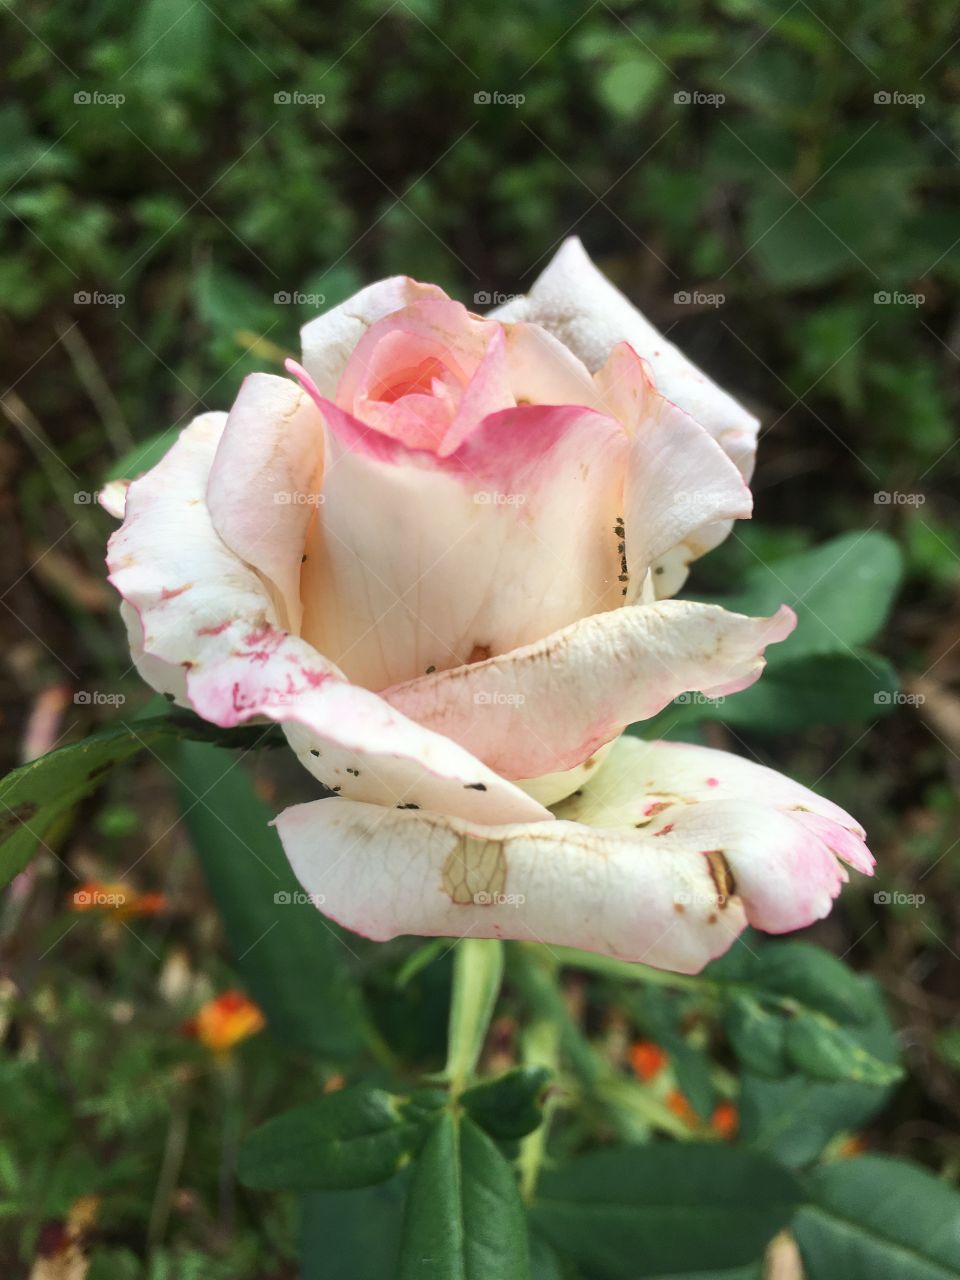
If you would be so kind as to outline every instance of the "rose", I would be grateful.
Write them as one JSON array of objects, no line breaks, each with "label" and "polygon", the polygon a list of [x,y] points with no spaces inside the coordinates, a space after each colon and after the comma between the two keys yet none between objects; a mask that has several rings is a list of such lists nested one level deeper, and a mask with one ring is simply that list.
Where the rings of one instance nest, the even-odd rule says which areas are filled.
[{"label": "rose", "polygon": [[[529,293],[481,319],[431,286],[403,278],[381,281],[306,325],[297,381],[258,373],[246,380],[229,414],[207,413],[192,421],[160,464],[132,483],[108,559],[138,668],[148,683],[222,727],[257,718],[278,721],[306,769],[340,796],[288,808],[275,824],[304,889],[342,924],[379,940],[406,933],[535,938],[692,972],[726,949],[748,922],[775,933],[801,927],[826,914],[846,875],[839,859],[870,872],[862,830],[842,810],[770,770],[716,750],[618,737],[626,724],[651,717],[684,691],[720,697],[749,686],[762,671],[764,647],[791,632],[792,612],[751,619],[712,605],[673,600],[691,560],[720,542],[733,519],[747,516],[757,421],[658,334],[570,240]],[[120,510],[115,489],[103,501]]]}]

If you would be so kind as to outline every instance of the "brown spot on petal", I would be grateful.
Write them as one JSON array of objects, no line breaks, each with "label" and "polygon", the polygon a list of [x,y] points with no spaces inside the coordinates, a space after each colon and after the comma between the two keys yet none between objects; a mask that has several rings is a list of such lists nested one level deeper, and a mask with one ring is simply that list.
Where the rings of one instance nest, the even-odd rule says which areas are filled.
[{"label": "brown spot on petal", "polygon": [[162,588],[160,599],[163,601],[175,598],[189,589],[194,584],[189,583],[173,589]]},{"label": "brown spot on petal", "polygon": [[467,834],[446,858],[441,872],[442,888],[455,905],[488,905],[502,895],[506,886],[507,868],[502,841],[477,837]]},{"label": "brown spot on petal", "polygon": [[490,645],[475,644],[472,649],[467,661],[468,665],[488,660],[491,656],[492,650]]},{"label": "brown spot on petal", "polygon": [[736,883],[729,863],[722,850],[705,851],[703,855],[707,861],[708,869],[716,889],[721,909],[726,907],[730,898],[736,891]]}]

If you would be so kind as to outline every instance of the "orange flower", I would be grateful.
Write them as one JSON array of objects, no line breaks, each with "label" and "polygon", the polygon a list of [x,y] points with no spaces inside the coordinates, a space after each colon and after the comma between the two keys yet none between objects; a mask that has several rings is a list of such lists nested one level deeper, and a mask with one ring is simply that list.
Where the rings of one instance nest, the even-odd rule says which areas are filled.
[{"label": "orange flower", "polygon": [[851,1158],[862,1154],[867,1148],[867,1144],[865,1138],[860,1134],[852,1134],[843,1139],[839,1145],[836,1152],[837,1158]]},{"label": "orange flower", "polygon": [[667,1095],[666,1105],[673,1113],[691,1127],[697,1127],[700,1122],[698,1116],[685,1096],[680,1090],[674,1089]]},{"label": "orange flower", "polygon": [[715,1108],[711,1120],[711,1127],[716,1134],[725,1139],[733,1138],[738,1130],[739,1120],[738,1108],[731,1102],[725,1101],[718,1104]]},{"label": "orange flower", "polygon": [[664,1050],[654,1042],[642,1040],[634,1043],[630,1048],[629,1055],[631,1065],[638,1078],[645,1082],[649,1082],[656,1077],[667,1063],[669,1057]]},{"label": "orange flower", "polygon": [[76,912],[99,911],[113,914],[121,919],[158,914],[167,908],[168,902],[164,894],[157,892],[139,893],[123,882],[89,881],[80,885],[70,896],[68,903],[69,909]]},{"label": "orange flower", "polygon": [[238,1043],[262,1030],[266,1023],[261,1010],[240,991],[230,990],[204,1004],[193,1018],[189,1019],[182,1027],[185,1034],[195,1037],[211,1052],[219,1054],[225,1053]]}]

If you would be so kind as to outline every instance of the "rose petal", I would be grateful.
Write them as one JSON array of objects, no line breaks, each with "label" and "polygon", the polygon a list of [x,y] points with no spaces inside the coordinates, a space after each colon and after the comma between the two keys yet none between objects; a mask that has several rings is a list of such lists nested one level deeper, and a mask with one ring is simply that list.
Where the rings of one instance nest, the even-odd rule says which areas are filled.
[{"label": "rose petal", "polygon": [[716,606],[683,601],[662,601],[655,604],[630,606],[584,618],[540,641],[484,661],[429,675],[386,690],[383,697],[411,718],[455,740],[507,778],[524,779],[573,768],[632,722],[650,718],[681,693],[692,690],[717,698],[746,688],[761,675],[765,645],[784,639],[795,627],[795,614],[785,605],[772,618],[750,618]]},{"label": "rose petal", "polygon": [[301,330],[302,362],[322,394],[332,398],[351,354],[369,327],[384,317],[420,299],[445,299],[446,295],[438,286],[420,283],[406,276],[394,276],[371,284],[338,305],[307,323]]},{"label": "rose petal", "polygon": [[259,716],[285,724],[301,759],[316,776],[345,795],[382,804],[436,805],[446,811],[491,821],[541,820],[547,811],[453,743],[409,721],[375,695],[347,684],[335,666],[303,641],[280,630],[274,602],[258,575],[235,555],[217,535],[204,502],[211,466],[224,429],[224,414],[196,418],[156,467],[129,487],[125,524],[111,537],[108,559],[112,579],[140,629],[130,623],[136,658],[146,680],[190,705],[204,718],[227,728]]},{"label": "rose petal", "polygon": [[627,341],[651,366],[656,384],[662,394],[686,411],[714,437],[748,480],[752,472],[759,421],[712,381],[659,332],[594,265],[577,237],[568,238],[527,294],[491,311],[490,316],[503,321],[533,321],[557,336],[592,372],[601,368],[617,343]]},{"label": "rose petal", "polygon": [[229,414],[210,472],[205,499],[215,530],[237,557],[257,570],[272,588],[282,624],[295,634],[299,629],[302,611],[300,600],[300,570],[308,526],[313,516],[322,479],[323,421],[312,399],[295,383],[285,378],[259,373],[247,377]]},{"label": "rose petal", "polygon": [[[280,814],[275,823],[296,875],[326,913],[346,927],[381,941],[402,934],[517,938],[571,946],[683,972],[695,972],[728,949],[747,923],[776,933],[803,927],[827,914],[846,876],[821,832],[812,831],[765,793],[769,770],[758,769],[750,795],[734,799],[678,796],[652,820],[644,810],[661,803],[662,790],[643,794],[647,779],[661,787],[671,774],[671,759],[658,756],[668,744],[648,744],[625,738],[576,801],[567,801],[560,812],[618,811],[625,821],[597,828],[562,819],[549,823],[482,826],[434,813],[409,813],[335,800],[298,805]],[[701,763],[724,777],[726,754],[703,750]]]},{"label": "rose petal", "polygon": [[626,434],[610,419],[578,407],[525,407],[490,415],[449,457],[412,449],[369,428],[321,397],[320,402],[328,428],[328,466],[322,505],[310,536],[303,576],[304,636],[340,666],[354,682],[375,689],[516,648],[591,612],[612,607],[622,599],[615,527],[627,446]]},{"label": "rose petal", "polygon": [[751,492],[735,466],[708,432],[688,414],[658,393],[645,363],[627,343],[618,344],[595,379],[605,405],[631,433],[631,444],[624,498],[626,567],[630,576],[626,602],[637,600],[648,570],[653,566],[655,594],[662,599],[681,586],[688,562],[716,546],[726,535],[733,519],[750,517],[752,506]]}]

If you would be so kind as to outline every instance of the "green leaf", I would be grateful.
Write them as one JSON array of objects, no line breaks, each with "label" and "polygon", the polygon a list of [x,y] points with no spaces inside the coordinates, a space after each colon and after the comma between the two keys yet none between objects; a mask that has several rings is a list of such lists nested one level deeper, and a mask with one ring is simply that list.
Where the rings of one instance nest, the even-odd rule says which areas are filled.
[{"label": "green leaf", "polygon": [[[795,732],[816,725],[850,724],[876,719],[891,712],[900,684],[893,667],[883,658],[864,650],[818,655],[776,665],[751,687],[722,701],[693,703],[691,719],[713,720],[740,727],[775,733]],[[675,708],[672,703],[662,715]]]},{"label": "green leaf", "polygon": [[743,590],[721,602],[728,608],[750,614],[771,614],[784,602],[794,608],[798,616],[798,627],[786,641],[771,647],[767,655],[770,673],[802,657],[849,651],[872,640],[883,624],[901,578],[902,562],[898,547],[890,537],[877,531],[867,531],[840,536],[814,549],[765,563],[757,563],[749,573]]},{"label": "green leaf", "polygon": [[420,1139],[420,1125],[406,1114],[401,1100],[384,1091],[367,1086],[354,1086],[334,1093],[270,1119],[247,1136],[239,1153],[238,1176],[247,1186],[264,1189],[321,1190],[348,1189],[371,1185],[390,1177],[408,1162]]},{"label": "green leaf", "polygon": [[960,1197],[956,1190],[914,1164],[879,1156],[865,1156],[821,1167],[812,1174],[808,1186],[810,1203],[800,1211],[793,1226],[808,1280],[948,1280],[960,1276]]},{"label": "green leaf", "polygon": [[728,1146],[660,1143],[647,1146],[610,1148],[579,1157],[561,1169],[543,1174],[540,1190],[531,1212],[534,1225],[561,1253],[609,1280],[742,1266],[757,1260],[768,1242],[790,1219],[800,1199],[800,1189],[790,1174],[781,1167],[748,1151]]},{"label": "green leaf", "polygon": [[388,1181],[362,1189],[306,1194],[301,1201],[301,1280],[395,1280],[405,1201],[411,1171],[407,1169]]},{"label": "green leaf", "polygon": [[181,734],[192,732],[189,726],[179,726],[167,717],[115,724],[76,743],[61,747],[11,772],[0,783],[0,885],[5,884],[23,869],[54,827],[76,805],[99,786],[114,767],[145,749],[154,750]]},{"label": "green leaf", "polygon": [[736,992],[731,995],[725,1010],[724,1027],[730,1043],[743,1065],[761,1075],[777,1078],[786,1073],[786,1060],[784,1050],[785,1028],[783,1018],[767,1011],[757,999],[747,992]]},{"label": "green leaf", "polygon": [[504,962],[502,943],[498,940],[464,938],[457,944],[454,956],[453,990],[450,1007],[446,1074],[455,1092],[472,1076],[480,1055],[502,982]]},{"label": "green leaf", "polygon": [[867,987],[856,973],[831,953],[812,944],[796,941],[769,943],[759,953],[752,979],[765,992],[787,997],[844,1023],[861,1024],[870,1016],[871,1002]]},{"label": "green leaf", "polygon": [[[754,1149],[773,1156],[790,1167],[801,1167],[816,1159],[834,1136],[843,1131],[854,1131],[866,1123],[884,1107],[892,1089],[850,1082],[830,1083],[797,1075],[774,1081],[761,1078],[746,1070],[741,1077],[740,1110],[740,1139]],[[893,1065],[899,1060],[899,1046],[879,988],[872,981],[864,980],[869,1006],[869,1016],[865,1026],[847,1029],[874,1057]]]},{"label": "green leaf", "polygon": [[865,1049],[846,1031],[824,1015],[801,1010],[787,1022],[785,1049],[791,1062],[807,1075],[826,1080],[849,1080],[864,1084],[881,1086],[891,1084],[902,1078],[903,1070],[899,1066],[886,1063],[875,1057]]},{"label": "green leaf", "polygon": [[542,1106],[543,1096],[551,1076],[549,1069],[538,1066],[525,1066],[513,1069],[498,1077],[480,1084],[462,1094],[460,1100],[478,1125],[496,1138],[506,1140],[519,1139],[534,1131],[540,1124],[543,1117]]},{"label": "green leaf", "polygon": [[269,824],[272,815],[257,797],[250,780],[236,759],[209,744],[183,743],[177,768],[185,822],[221,915],[231,951],[250,994],[264,1010],[273,1034],[299,1047],[321,1054],[346,1055],[359,1051],[370,1038],[359,995],[347,968],[348,945],[303,893]]},{"label": "green leaf", "polygon": [[438,1117],[417,1162],[408,1197],[400,1254],[398,1280],[530,1280],[527,1228],[513,1170],[490,1139],[467,1117],[458,1118],[448,1111]]}]

